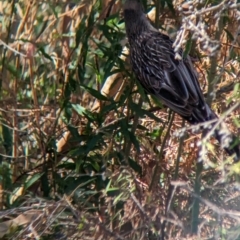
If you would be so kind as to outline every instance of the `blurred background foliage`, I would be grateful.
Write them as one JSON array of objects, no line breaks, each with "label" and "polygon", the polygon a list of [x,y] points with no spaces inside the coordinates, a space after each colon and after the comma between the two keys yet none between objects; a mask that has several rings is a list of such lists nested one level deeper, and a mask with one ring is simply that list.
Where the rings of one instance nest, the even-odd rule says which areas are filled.
[{"label": "blurred background foliage", "polygon": [[[213,139],[206,141],[207,154],[199,160],[198,154],[201,132],[192,131],[181,119],[163,106],[158,100],[147,96],[132,74],[128,57],[127,42],[122,14],[122,1],[103,0],[57,1],[9,1],[1,0],[0,5],[0,208],[0,238],[6,239],[240,239],[240,229],[239,164],[232,165],[232,159],[225,155]],[[225,119],[228,128],[238,136],[240,123],[239,47],[239,4],[234,1],[200,1],[144,0],[143,4],[153,24],[176,40],[175,47],[184,47],[185,55],[190,54],[194,62],[204,94],[214,110]]]}]

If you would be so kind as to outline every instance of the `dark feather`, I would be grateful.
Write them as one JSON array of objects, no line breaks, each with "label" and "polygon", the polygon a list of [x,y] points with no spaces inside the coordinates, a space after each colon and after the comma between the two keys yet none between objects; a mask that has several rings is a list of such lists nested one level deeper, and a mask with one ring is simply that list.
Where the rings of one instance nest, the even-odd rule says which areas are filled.
[{"label": "dark feather", "polygon": [[[160,99],[170,108],[192,124],[202,123],[207,121],[217,119],[216,115],[210,108],[205,101],[198,80],[196,72],[191,61],[190,56],[180,60],[176,59],[174,50],[172,46],[173,42],[168,36],[161,33],[151,26],[143,11],[142,7],[138,0],[127,0],[124,7],[124,15],[127,34],[130,46],[130,54],[133,71],[141,84],[146,91],[156,96]],[[230,155],[234,153],[236,154],[238,159],[240,158],[240,146],[236,146],[232,148],[224,148]],[[225,137],[216,130],[214,135],[221,144]],[[236,137],[231,135],[231,132],[226,134],[231,138],[230,144],[234,142]],[[183,58],[181,50],[177,53]]]}]

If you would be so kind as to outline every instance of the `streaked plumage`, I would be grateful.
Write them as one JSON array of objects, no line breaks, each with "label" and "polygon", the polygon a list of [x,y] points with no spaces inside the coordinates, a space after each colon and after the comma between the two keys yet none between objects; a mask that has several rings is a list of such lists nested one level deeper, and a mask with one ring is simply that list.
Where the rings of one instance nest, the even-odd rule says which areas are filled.
[{"label": "streaked plumage", "polygon": [[[142,5],[140,4],[138,0],[126,0],[124,7],[124,16],[127,34],[130,47],[130,54],[133,71],[141,84],[146,91],[156,96],[164,102],[166,106],[167,106],[192,124],[204,123],[205,121],[217,119],[216,115],[210,108],[205,101],[194,69],[190,58],[188,57],[182,60],[175,59],[175,53],[172,46],[173,42],[168,36],[161,33],[150,24],[143,11]],[[240,146],[236,146],[233,148],[224,148],[231,155],[236,153],[238,160],[240,157]],[[218,140],[221,143],[226,136],[216,130],[215,132],[215,136]],[[232,137],[232,141],[236,138],[229,133],[227,137]],[[178,53],[182,56],[182,50]]]}]

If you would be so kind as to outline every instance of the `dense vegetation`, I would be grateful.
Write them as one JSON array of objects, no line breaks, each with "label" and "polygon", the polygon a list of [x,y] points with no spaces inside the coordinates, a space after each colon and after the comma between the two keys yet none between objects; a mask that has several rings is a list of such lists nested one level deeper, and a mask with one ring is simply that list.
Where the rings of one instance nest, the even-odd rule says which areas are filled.
[{"label": "dense vegetation", "polygon": [[[1,0],[0,5],[0,138],[0,238],[5,239],[150,239],[240,239],[240,206],[239,179],[240,165],[227,156],[209,134],[202,136],[201,131],[190,126],[155,99],[145,93],[132,74],[128,57],[127,42],[122,15],[122,1],[104,0],[54,1],[13,1]],[[240,98],[239,71],[240,67],[239,4],[234,1],[208,0],[187,2],[166,0],[145,1],[144,5],[154,25],[175,39],[176,50],[180,47],[193,58],[202,88],[208,102],[230,130],[238,136],[240,124]]]}]

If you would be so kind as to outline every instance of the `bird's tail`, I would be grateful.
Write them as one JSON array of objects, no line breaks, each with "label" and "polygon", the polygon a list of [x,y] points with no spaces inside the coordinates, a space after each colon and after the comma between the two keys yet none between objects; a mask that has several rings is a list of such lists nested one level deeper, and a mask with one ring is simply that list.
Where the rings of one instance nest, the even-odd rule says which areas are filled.
[{"label": "bird's tail", "polygon": [[218,141],[223,149],[231,156],[234,156],[234,161],[236,162],[240,160],[240,150],[239,139],[234,135],[227,130],[225,128],[224,130],[220,127],[221,128],[217,128],[214,132],[214,136]]},{"label": "bird's tail", "polygon": [[[228,155],[233,156],[234,156],[234,160],[235,162],[240,161],[240,143],[239,141],[240,139],[229,131],[225,123],[223,122],[218,122],[219,120],[216,114],[211,110],[211,113],[209,117],[209,120],[216,120],[218,121],[212,124],[211,123],[211,128],[215,129],[214,130],[213,135],[218,141],[221,147],[225,150]],[[217,123],[217,127],[216,125]]]}]

